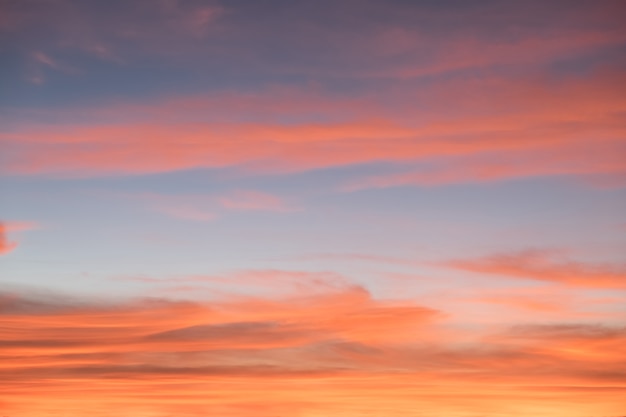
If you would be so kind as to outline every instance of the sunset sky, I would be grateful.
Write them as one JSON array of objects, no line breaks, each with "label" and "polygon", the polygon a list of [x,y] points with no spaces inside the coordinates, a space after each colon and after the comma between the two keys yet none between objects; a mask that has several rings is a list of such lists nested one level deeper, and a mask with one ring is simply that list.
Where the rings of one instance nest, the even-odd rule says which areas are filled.
[{"label": "sunset sky", "polygon": [[626,1],[540,0],[0,0],[0,417],[626,417]]}]

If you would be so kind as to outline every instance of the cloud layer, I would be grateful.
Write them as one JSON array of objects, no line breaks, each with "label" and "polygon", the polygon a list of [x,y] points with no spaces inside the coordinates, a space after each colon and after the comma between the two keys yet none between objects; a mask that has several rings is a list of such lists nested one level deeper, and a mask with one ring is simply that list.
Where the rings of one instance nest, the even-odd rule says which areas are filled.
[{"label": "cloud layer", "polygon": [[[442,312],[410,302],[373,299],[367,291],[353,285],[315,294],[273,298],[229,298],[207,302],[159,299],[114,302],[4,292],[0,298],[2,362],[3,400],[0,406],[4,413],[29,417],[58,412],[71,417],[81,415],[87,410],[94,415],[127,414],[152,416],[220,414],[229,416],[316,415],[362,415],[365,409],[395,417],[418,411],[427,415],[469,416],[484,413],[491,415],[585,416],[600,412],[609,415],[619,413],[626,372],[621,346],[626,340],[624,327],[576,323],[506,325],[477,332],[468,340],[461,329],[450,328]],[[30,399],[35,388],[39,394],[36,403]],[[82,385],[81,396],[75,394]]]},{"label": "cloud layer", "polygon": [[[513,80],[482,80],[441,84],[427,90],[389,98],[396,102],[394,111],[366,97],[359,99],[365,105],[347,110],[351,102],[341,100],[333,106],[333,121],[325,108],[331,97],[297,110],[307,93],[286,97],[284,104],[268,97],[231,97],[231,117],[241,121],[225,123],[205,120],[215,106],[211,100],[174,101],[154,107],[118,110],[114,109],[97,110],[95,114],[109,114],[107,124],[30,127],[0,136],[11,157],[3,163],[3,169],[9,174],[74,176],[129,175],[204,168],[236,167],[257,172],[287,172],[372,163],[396,163],[401,171],[355,180],[347,189],[414,184],[434,185],[453,182],[488,181],[533,176],[572,175],[608,175],[623,177],[624,125],[619,115],[626,110],[626,103],[615,86],[624,82],[619,76],[599,73],[584,81],[572,79],[555,83],[551,81],[528,81],[524,86]],[[282,108],[296,105],[289,113],[303,122],[292,123],[243,121],[252,117],[247,109],[255,105],[264,106],[277,106],[274,114],[279,115]],[[148,121],[152,114],[167,114],[165,122]],[[112,120],[129,117],[129,111],[135,113],[133,124]],[[327,120],[313,122],[321,113]],[[482,98],[478,102],[468,99],[477,95]]]},{"label": "cloud layer", "polygon": [[[558,4],[531,3],[527,8],[483,2],[470,9],[396,1],[394,7],[368,1],[356,8],[349,2],[311,9],[304,1],[283,7],[282,18],[271,12],[272,7],[249,6],[231,9],[217,2],[191,2],[161,1],[154,5],[138,0],[123,19],[115,19],[123,4],[114,1],[107,9],[94,2],[57,1],[31,7],[8,7],[7,31],[38,68],[72,75],[76,71],[90,75],[83,54],[108,62],[111,71],[130,71],[129,62],[147,71],[156,65],[183,73],[192,67],[197,84],[204,85],[202,74],[236,74],[237,80],[220,90],[192,95],[163,90],[147,101],[132,96],[47,110],[11,108],[10,128],[0,134],[0,142],[8,151],[0,167],[5,174],[83,177],[160,173],[184,170],[234,168],[241,172],[293,172],[359,165],[386,164],[385,168],[340,183],[341,189],[495,181],[541,176],[567,176],[601,178],[598,182],[623,185],[624,124],[623,63],[616,52],[626,41],[619,18],[625,12],[619,2],[577,3],[564,12]],[[291,77],[313,79],[311,83],[271,81]],[[72,62],[82,62],[83,68],[74,71]],[[128,73],[128,79],[151,79]],[[155,90],[168,82],[156,80]],[[160,28],[170,28],[167,37]]]}]

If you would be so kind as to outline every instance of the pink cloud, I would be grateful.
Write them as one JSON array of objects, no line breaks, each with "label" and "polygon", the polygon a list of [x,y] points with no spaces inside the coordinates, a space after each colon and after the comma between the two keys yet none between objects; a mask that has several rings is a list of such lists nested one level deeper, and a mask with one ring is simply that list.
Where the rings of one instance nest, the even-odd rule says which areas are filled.
[{"label": "pink cloud", "polygon": [[[391,52],[394,48],[385,47],[388,42],[394,44],[399,41],[404,45],[402,54],[418,59],[410,59],[400,64],[381,65],[374,69],[367,67],[360,71],[356,70],[354,75],[358,76],[406,79],[439,74],[466,69],[505,66],[535,65],[539,62],[548,62],[553,59],[580,55],[597,48],[620,45],[626,41],[626,36],[619,30],[601,30],[582,32],[566,32],[555,34],[528,34],[516,39],[484,39],[473,33],[464,33],[452,35],[445,39],[438,38],[434,44],[420,32],[407,30],[394,34],[393,28],[388,36],[382,35],[379,40],[380,49],[376,52],[382,55]],[[424,55],[430,58],[425,60]]]},{"label": "pink cloud", "polygon": [[511,277],[556,283],[577,287],[592,288],[617,288],[622,289],[626,288],[626,265],[621,265],[588,263],[571,260],[555,256],[554,251],[528,250],[527,251],[499,254],[477,259],[447,261],[445,265],[459,270],[483,274],[507,276]]},{"label": "pink cloud", "polygon": [[7,239],[6,232],[6,227],[4,224],[0,223],[0,255],[3,255],[8,253],[15,249],[17,247],[17,243],[16,242],[12,242]]},{"label": "pink cloud", "polygon": [[0,222],[0,255],[4,255],[14,250],[18,246],[18,242],[10,241],[7,235],[11,232],[15,232],[31,230],[36,228],[39,226],[34,222],[13,221],[9,222]]},{"label": "pink cloud", "polygon": [[45,69],[49,69],[67,74],[76,74],[80,73],[80,70],[68,64],[60,62],[59,60],[54,58],[49,54],[39,51],[32,53],[32,65],[27,77],[30,82],[37,84],[42,84],[45,80]]},{"label": "pink cloud", "polygon": [[[0,135],[0,141],[11,148],[15,157],[4,164],[5,172],[16,175],[57,175],[70,176],[127,175],[204,168],[236,167],[247,172],[289,172],[377,162],[390,164],[424,164],[427,168],[380,174],[355,180],[343,187],[349,189],[414,184],[440,184],[473,181],[492,181],[535,176],[573,176],[586,178],[601,175],[623,179],[624,171],[619,156],[623,152],[625,128],[619,117],[626,107],[626,102],[615,86],[623,82],[623,77],[608,73],[597,73],[588,79],[540,80],[485,79],[435,84],[419,92],[405,91],[386,98],[363,97],[357,100],[347,100],[319,97],[306,104],[294,93],[277,97],[245,96],[225,100],[229,122],[201,121],[202,115],[215,106],[214,101],[197,98],[147,106],[97,110],[89,117],[102,119],[97,125],[66,125],[24,128]],[[279,206],[265,197],[224,197],[230,206],[254,205]],[[285,108],[299,122],[284,124],[279,116]],[[426,109],[416,117],[413,107],[422,103]],[[383,104],[386,99],[396,103],[393,110]],[[252,116],[269,120],[262,123],[248,120]],[[157,114],[159,122],[149,122]],[[134,156],[139,152],[144,156],[139,160]]]},{"label": "pink cloud", "polygon": [[414,185],[433,186],[449,184],[490,182],[546,176],[574,176],[583,182],[596,187],[620,187],[626,185],[626,169],[623,164],[621,156],[626,148],[622,143],[610,141],[606,143],[573,143],[567,148],[560,145],[538,151],[521,151],[517,152],[485,154],[461,158],[444,158],[428,167],[395,174],[374,175],[349,182],[342,186],[341,190],[352,191],[364,189]]}]

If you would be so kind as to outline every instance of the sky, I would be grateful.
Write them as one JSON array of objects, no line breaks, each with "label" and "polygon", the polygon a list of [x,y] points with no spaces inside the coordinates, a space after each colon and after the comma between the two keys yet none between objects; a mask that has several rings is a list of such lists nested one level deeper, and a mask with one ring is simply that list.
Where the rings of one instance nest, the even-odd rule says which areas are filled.
[{"label": "sky", "polygon": [[389,0],[0,0],[0,416],[10,417],[471,417],[626,417],[626,5],[625,1]]}]

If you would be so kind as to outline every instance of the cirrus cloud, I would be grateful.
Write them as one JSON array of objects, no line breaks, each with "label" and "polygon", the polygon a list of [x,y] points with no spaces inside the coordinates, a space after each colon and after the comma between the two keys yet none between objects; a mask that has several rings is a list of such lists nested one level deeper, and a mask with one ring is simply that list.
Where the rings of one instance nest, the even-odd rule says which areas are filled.
[{"label": "cirrus cloud", "polygon": [[626,289],[626,266],[620,265],[597,263],[587,263],[558,257],[551,251],[533,249],[529,250],[509,253],[497,254],[477,259],[453,260],[443,263],[447,266],[464,271],[513,277],[590,288],[615,288]]}]

